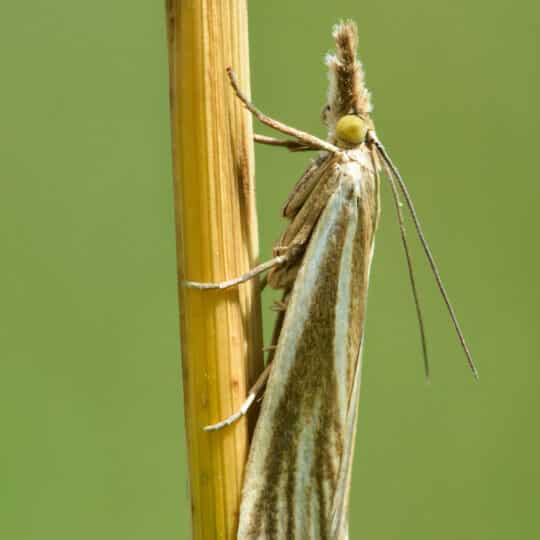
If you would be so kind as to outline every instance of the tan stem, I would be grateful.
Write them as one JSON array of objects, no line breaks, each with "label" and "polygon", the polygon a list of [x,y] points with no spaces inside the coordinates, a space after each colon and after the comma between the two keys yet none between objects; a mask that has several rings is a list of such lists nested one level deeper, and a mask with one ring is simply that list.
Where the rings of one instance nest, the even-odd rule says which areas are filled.
[{"label": "tan stem", "polygon": [[192,538],[196,540],[235,539],[243,470],[248,448],[248,427],[245,419],[221,431],[210,433],[203,431],[203,427],[227,417],[241,406],[247,391],[262,369],[262,355],[259,292],[257,280],[222,291],[188,289],[181,285],[182,280],[217,282],[241,275],[257,264],[258,248],[253,182],[253,139],[251,117],[234,96],[225,69],[232,65],[244,90],[249,93],[249,67],[246,0],[166,0],[169,42],[172,138],[177,236],[177,247],[185,416],[188,451],[192,520]]}]

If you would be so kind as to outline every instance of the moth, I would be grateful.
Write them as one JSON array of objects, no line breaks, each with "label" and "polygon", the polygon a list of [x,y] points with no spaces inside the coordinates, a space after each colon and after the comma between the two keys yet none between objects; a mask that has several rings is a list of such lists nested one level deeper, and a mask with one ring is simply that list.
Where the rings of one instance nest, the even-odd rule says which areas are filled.
[{"label": "moth", "polygon": [[267,366],[239,411],[227,419],[205,429],[214,430],[229,425],[246,412],[262,388],[266,386],[246,468],[239,519],[238,540],[348,539],[348,506],[361,374],[361,357],[370,268],[374,249],[374,239],[380,212],[380,172],[385,171],[391,187],[419,322],[426,373],[428,369],[425,333],[400,201],[401,192],[473,373],[477,372],[423,232],[407,188],[376,133],[371,116],[371,97],[365,85],[363,69],[357,57],[357,30],[354,22],[346,21],[333,28],[336,52],[326,57],[330,83],[323,119],[328,129],[327,141],[295,129],[265,115],[249,102],[240,89],[233,72],[228,70],[232,85],[240,101],[259,121],[292,138],[285,140],[256,135],[258,142],[300,151],[314,150],[321,152],[298,181],[283,208],[283,215],[289,222],[276,247],[273,258],[242,276],[220,283],[185,282],[188,286],[204,289],[232,287],[265,272],[268,285],[283,291]]}]

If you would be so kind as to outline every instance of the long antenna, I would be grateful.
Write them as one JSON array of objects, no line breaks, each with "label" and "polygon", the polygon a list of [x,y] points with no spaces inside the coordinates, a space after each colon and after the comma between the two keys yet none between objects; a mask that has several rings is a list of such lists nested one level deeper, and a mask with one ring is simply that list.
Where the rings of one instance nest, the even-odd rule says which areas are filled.
[{"label": "long antenna", "polygon": [[398,190],[393,175],[386,162],[383,161],[387,174],[386,175],[390,184],[399,224],[401,238],[406,258],[410,282],[414,300],[420,332],[422,349],[424,364],[425,375],[428,380],[430,375],[429,362],[427,349],[425,328],[423,318],[414,272],[412,260],[406,235],[406,231],[403,214],[401,208],[401,203]]},{"label": "long antenna", "polygon": [[381,142],[378,139],[373,132],[370,132],[371,138],[378,151],[380,156],[388,167],[396,181],[404,197],[408,207],[420,241],[429,263],[441,294],[446,305],[460,342],[466,356],[468,364],[475,378],[479,379],[478,372],[460,326],[458,320],[443,283],[436,263],[423,231],[411,197],[405,183],[400,174],[397,168],[393,163]]}]

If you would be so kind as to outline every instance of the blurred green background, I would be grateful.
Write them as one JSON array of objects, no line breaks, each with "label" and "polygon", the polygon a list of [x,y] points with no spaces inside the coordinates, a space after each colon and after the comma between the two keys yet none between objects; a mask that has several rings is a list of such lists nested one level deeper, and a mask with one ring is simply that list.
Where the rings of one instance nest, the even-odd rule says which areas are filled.
[{"label": "blurred green background", "polygon": [[[433,374],[430,385],[424,382],[416,321],[395,219],[386,186],[371,287],[360,419],[351,504],[351,539],[499,539],[540,537],[538,511],[540,413],[538,207],[540,191],[536,166],[539,110],[538,38],[540,10],[537,3],[521,1],[388,2],[283,0],[249,3],[253,97],[263,110],[309,132],[325,135],[318,116],[327,90],[323,56],[332,46],[330,28],[339,18],[352,17],[360,24],[360,51],[373,95],[377,130],[407,180],[480,370],[480,383],[474,383],[420,250],[414,248],[427,323]],[[19,540],[186,538],[189,520],[179,360],[164,8],[162,2],[5,2],[0,10],[1,85],[0,90],[1,251],[0,282],[0,423],[0,537]],[[284,224],[277,217],[283,200],[308,159],[265,147],[256,151],[262,259],[268,255]],[[266,336],[273,321],[265,298]]]}]

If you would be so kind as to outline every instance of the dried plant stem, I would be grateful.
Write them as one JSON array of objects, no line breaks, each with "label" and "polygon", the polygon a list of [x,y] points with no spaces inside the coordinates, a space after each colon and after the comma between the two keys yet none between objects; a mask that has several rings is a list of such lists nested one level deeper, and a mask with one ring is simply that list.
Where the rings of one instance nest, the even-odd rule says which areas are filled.
[{"label": "dried plant stem", "polygon": [[240,275],[256,265],[258,253],[253,185],[253,155],[251,119],[235,98],[227,79],[226,68],[232,66],[238,74],[243,89],[249,88],[249,69],[246,0],[167,0],[166,7],[168,19],[173,157],[175,185],[178,268],[185,412],[189,465],[193,540],[235,539],[243,470],[248,448],[248,429],[245,419],[220,432],[210,433],[202,431],[204,426],[226,417],[239,408],[246,396],[246,391],[262,369],[262,353],[258,283],[248,283],[223,291],[201,291],[182,287],[182,280],[208,281],[214,282]]}]

